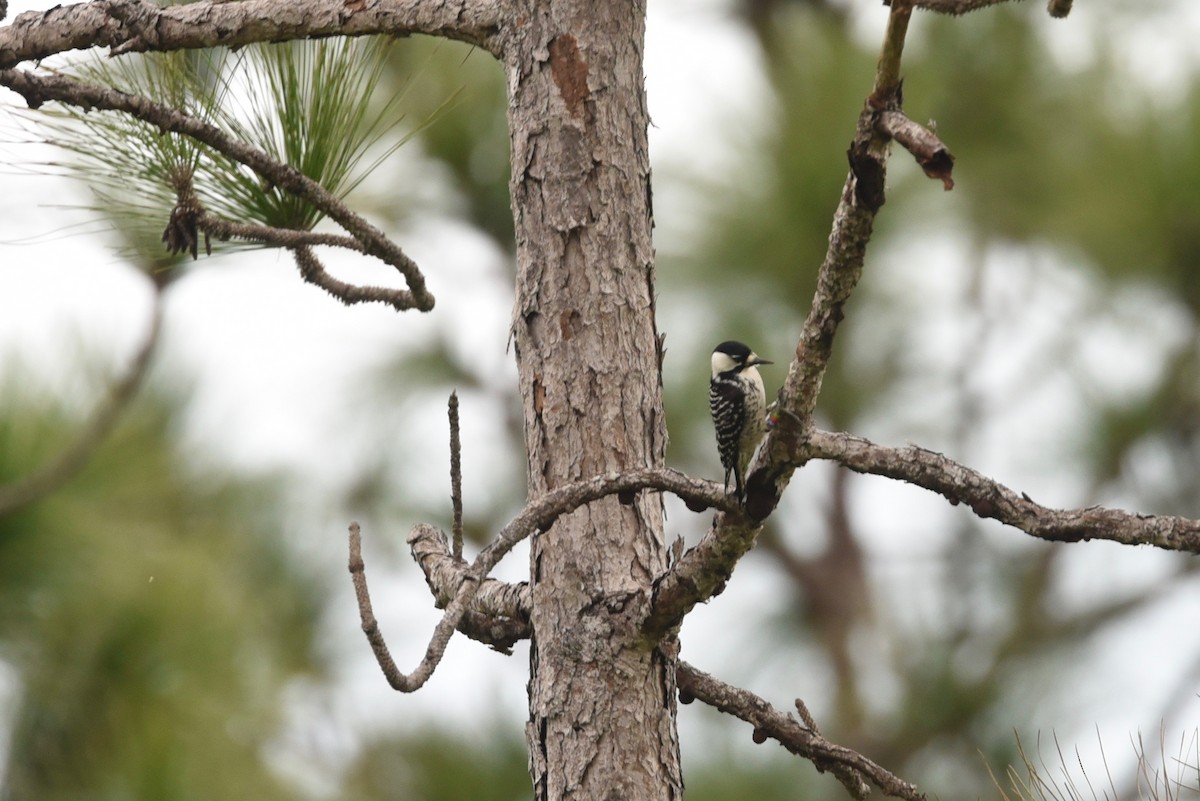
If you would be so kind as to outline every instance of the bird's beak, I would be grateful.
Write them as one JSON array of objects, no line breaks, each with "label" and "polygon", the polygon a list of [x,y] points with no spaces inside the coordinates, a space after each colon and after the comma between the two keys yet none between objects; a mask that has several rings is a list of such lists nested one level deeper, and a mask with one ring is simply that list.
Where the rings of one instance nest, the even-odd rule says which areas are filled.
[{"label": "bird's beak", "polygon": [[763,365],[769,365],[775,363],[772,361],[763,359],[752,352],[747,362],[748,366]]}]

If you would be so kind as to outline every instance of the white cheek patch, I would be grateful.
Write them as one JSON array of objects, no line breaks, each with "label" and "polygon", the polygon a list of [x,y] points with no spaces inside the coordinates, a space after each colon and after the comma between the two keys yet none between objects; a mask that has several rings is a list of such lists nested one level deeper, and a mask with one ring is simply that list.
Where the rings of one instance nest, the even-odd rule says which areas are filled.
[{"label": "white cheek patch", "polygon": [[736,367],[737,363],[730,357],[726,354],[721,352],[713,352],[711,359],[711,367],[714,375],[728,371]]}]

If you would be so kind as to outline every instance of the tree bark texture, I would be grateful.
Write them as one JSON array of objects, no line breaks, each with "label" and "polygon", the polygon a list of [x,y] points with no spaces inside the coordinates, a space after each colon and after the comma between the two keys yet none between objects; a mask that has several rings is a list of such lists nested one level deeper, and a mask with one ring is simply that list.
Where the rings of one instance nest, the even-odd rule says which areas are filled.
[{"label": "tree bark texture", "polygon": [[[518,270],[512,332],[522,396],[531,498],[573,481],[607,472],[662,466],[666,440],[655,320],[646,99],[642,87],[645,2],[575,0],[525,1],[501,37],[508,82],[514,212]],[[666,568],[660,495],[644,492],[633,498],[608,497],[563,516],[533,539],[531,549],[532,641],[528,740],[536,799],[674,799],[683,794],[675,718],[675,659],[639,635],[654,578]]]}]

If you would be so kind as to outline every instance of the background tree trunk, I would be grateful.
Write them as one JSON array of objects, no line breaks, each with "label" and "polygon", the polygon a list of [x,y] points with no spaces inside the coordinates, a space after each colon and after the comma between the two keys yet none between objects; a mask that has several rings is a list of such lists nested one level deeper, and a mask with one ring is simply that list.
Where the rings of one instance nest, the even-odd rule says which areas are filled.
[{"label": "background tree trunk", "polygon": [[[524,4],[506,47],[512,141],[512,188],[518,265],[513,330],[524,416],[531,497],[579,478],[663,463],[665,434],[655,319],[646,105],[642,82],[645,3],[562,0]],[[679,798],[682,791],[675,709],[674,658],[644,643],[638,630],[647,608],[651,580],[665,568],[661,498],[646,492],[627,505],[612,497],[565,516],[533,540],[531,553],[532,625],[529,743],[536,799]]]}]

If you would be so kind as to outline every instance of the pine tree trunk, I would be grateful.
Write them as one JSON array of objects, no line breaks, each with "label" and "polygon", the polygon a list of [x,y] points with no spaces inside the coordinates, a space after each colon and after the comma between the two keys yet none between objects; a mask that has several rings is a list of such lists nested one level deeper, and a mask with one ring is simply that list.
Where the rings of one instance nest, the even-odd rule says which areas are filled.
[{"label": "pine tree trunk", "polygon": [[[644,2],[555,0],[526,3],[506,45],[512,139],[512,195],[516,228],[518,271],[513,333],[523,403],[531,497],[586,476],[663,463],[665,436],[655,319],[646,102],[643,87]],[[633,499],[608,498],[563,517],[533,540],[531,557],[532,619],[529,742],[536,799],[676,799],[683,794],[676,726],[674,659],[638,636],[653,578],[665,568],[661,498],[645,492]]]}]

